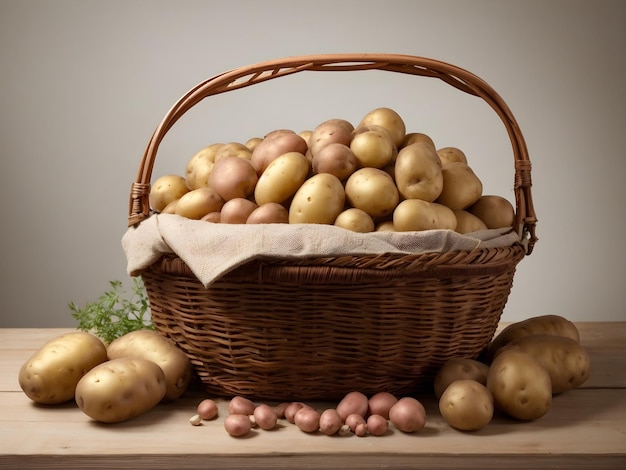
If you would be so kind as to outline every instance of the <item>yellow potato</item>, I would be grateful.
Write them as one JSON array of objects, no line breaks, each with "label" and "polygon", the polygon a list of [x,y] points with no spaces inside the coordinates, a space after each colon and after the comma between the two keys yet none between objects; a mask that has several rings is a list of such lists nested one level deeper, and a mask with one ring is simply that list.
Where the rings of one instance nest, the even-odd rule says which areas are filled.
[{"label": "yellow potato", "polygon": [[355,208],[348,208],[339,214],[336,219],[334,225],[340,227],[356,232],[365,233],[374,231],[375,225],[371,216],[361,209]]},{"label": "yellow potato", "polygon": [[295,194],[291,202],[289,210],[289,223],[293,224],[302,223],[310,223],[333,224],[336,218],[343,209],[345,200],[345,193],[344,188],[341,182],[336,176],[325,173],[321,173],[311,177],[305,181]]},{"label": "yellow potato", "polygon": [[221,143],[214,143],[203,148],[191,157],[186,166],[185,173],[186,182],[189,189],[195,189],[208,186],[208,178],[215,162],[216,153],[223,144]]},{"label": "yellow potato", "polygon": [[230,142],[220,146],[215,155],[214,161],[216,162],[223,158],[228,157],[236,157],[245,159],[250,160],[252,152],[249,147],[242,143],[238,142]]},{"label": "yellow potato", "polygon": [[177,215],[197,220],[212,212],[219,212],[225,202],[217,192],[212,188],[208,187],[205,187],[192,190],[185,194],[179,199],[174,212]]},{"label": "yellow potato", "polygon": [[456,147],[444,147],[437,150],[437,153],[441,160],[442,164],[453,162],[459,162],[463,163],[468,164],[467,158],[464,152],[460,149]]},{"label": "yellow potato", "polygon": [[468,165],[461,162],[451,162],[442,166],[443,186],[441,193],[436,201],[454,210],[467,208],[476,202],[482,194],[483,187],[480,179]]},{"label": "yellow potato", "polygon": [[252,137],[245,142],[246,147],[247,147],[251,150],[249,151],[254,151],[255,148],[263,139],[259,137]]},{"label": "yellow potato", "polygon": [[440,398],[447,387],[452,383],[458,380],[473,380],[484,385],[486,384],[487,377],[489,366],[472,358],[452,358],[446,361],[441,367],[435,377],[433,385],[436,397]]},{"label": "yellow potato", "polygon": [[375,230],[375,231],[396,232],[394,225],[392,220],[387,220],[381,222],[376,225]]},{"label": "yellow potato", "polygon": [[470,379],[462,379],[451,383],[444,391],[439,401],[439,409],[442,416],[448,424],[457,429],[464,431],[475,431],[481,429],[487,425],[492,419],[494,411],[494,402],[491,393],[485,385]]},{"label": "yellow potato", "polygon": [[107,361],[91,369],[79,382],[76,388],[75,400],[79,408],[88,416],[97,421],[105,423],[117,423],[134,418],[146,412],[156,406],[165,397],[166,385],[163,370],[155,363],[146,359],[126,357]]},{"label": "yellow potato", "polygon": [[439,229],[455,230],[457,224],[456,217],[453,211],[446,206],[437,203],[424,201],[419,199],[406,199],[399,203],[393,213],[393,222],[395,230],[400,231],[417,231]]},{"label": "yellow potato", "polygon": [[145,359],[154,362],[163,370],[166,387],[165,398],[172,400],[178,398],[186,389],[191,379],[192,369],[190,361],[184,352],[180,349],[170,340],[158,332],[151,330],[137,330],[119,337],[110,344],[107,349],[107,355],[110,360],[128,357]]},{"label": "yellow potato", "polygon": [[488,359],[492,358],[497,350],[503,347],[513,340],[526,336],[537,334],[547,334],[567,337],[579,342],[580,339],[578,330],[572,322],[561,316],[557,315],[543,315],[533,317],[517,322],[511,324],[504,328],[492,341],[488,346],[486,353]]},{"label": "yellow potato", "polygon": [[298,133],[298,135],[304,139],[307,144],[308,147],[310,139],[313,131],[311,130],[303,130]]},{"label": "yellow potato", "polygon": [[415,132],[406,134],[400,148],[406,147],[414,143],[425,143],[429,145],[435,149],[435,144],[433,140],[429,135],[423,133]]},{"label": "yellow potato", "polygon": [[493,396],[495,406],[502,411],[515,418],[522,420],[534,420],[540,418],[549,411],[552,401],[552,388],[550,376],[546,369],[532,356],[521,351],[507,350],[498,355],[491,364],[487,378],[487,387]]},{"label": "yellow potato", "polygon": [[587,351],[575,340],[571,338],[546,334],[535,334],[529,336],[525,336],[512,341],[498,351],[497,355],[511,349],[521,351],[529,354],[537,360],[549,373],[551,380],[553,394],[564,392],[578,387],[588,380],[590,371],[590,360]]},{"label": "yellow potato", "polygon": [[487,230],[488,228],[484,222],[479,218],[466,210],[461,209],[453,211],[457,219],[457,223],[456,232],[463,234],[470,233],[482,230]]},{"label": "yellow potato", "polygon": [[496,195],[483,195],[473,204],[467,210],[481,219],[489,229],[493,229],[510,227],[514,225],[515,217],[515,210],[510,202],[504,197]]},{"label": "yellow potato", "polygon": [[357,159],[359,167],[383,168],[393,160],[397,154],[397,149],[391,137],[388,133],[383,130],[375,129],[368,129],[353,136],[350,145],[350,149]]},{"label": "yellow potato", "polygon": [[440,195],[442,191],[444,183],[441,164],[440,160],[433,147],[425,143],[414,143],[400,150],[396,158],[394,170],[395,180],[400,194],[407,199],[419,199],[430,202],[435,201]]},{"label": "yellow potato", "polygon": [[397,188],[392,178],[384,171],[376,168],[366,167],[355,171],[348,179],[345,184],[345,190],[346,200],[351,206],[362,210],[374,218],[384,217],[392,213],[398,204],[399,196]]},{"label": "yellow potato", "polygon": [[310,170],[310,164],[306,157],[301,153],[297,152],[288,152],[273,160],[259,177],[254,190],[254,199],[259,206],[270,202],[282,203],[294,195],[307,178]]},{"label": "yellow potato", "polygon": [[189,189],[185,180],[182,176],[176,175],[165,175],[157,178],[151,186],[149,196],[149,202],[150,206],[154,211],[159,212],[163,211],[170,203],[179,199],[190,190]]},{"label": "yellow potato", "polygon": [[380,107],[368,112],[362,119],[357,127],[373,125],[377,125],[383,127],[388,130],[391,135],[393,144],[397,147],[401,146],[405,137],[406,131],[406,126],[401,116],[397,112],[392,109],[384,107]]},{"label": "yellow potato", "polygon": [[106,347],[98,337],[88,332],[77,331],[60,335],[49,340],[26,361],[20,368],[18,379],[20,387],[29,398],[37,403],[53,405],[63,403],[73,399],[78,381],[92,368],[107,360]]}]

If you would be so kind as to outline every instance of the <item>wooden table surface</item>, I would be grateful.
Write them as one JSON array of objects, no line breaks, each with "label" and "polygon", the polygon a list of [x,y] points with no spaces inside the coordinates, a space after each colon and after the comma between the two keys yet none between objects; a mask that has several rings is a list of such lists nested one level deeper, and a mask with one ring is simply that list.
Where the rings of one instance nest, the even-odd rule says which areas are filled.
[{"label": "wooden table surface", "polygon": [[[551,410],[544,417],[532,422],[519,422],[498,414],[486,428],[470,433],[457,431],[446,424],[440,416],[434,396],[419,397],[427,409],[427,423],[423,430],[415,434],[404,434],[395,430],[382,437],[328,436],[301,432],[288,422],[273,431],[254,431],[244,438],[231,438],[223,429],[226,401],[219,401],[221,418],[196,427],[188,422],[203,395],[198,389],[191,389],[175,403],[162,403],[148,413],[128,422],[111,425],[97,424],[81,412],[73,402],[55,407],[36,405],[25,396],[18,385],[18,369],[44,341],[69,330],[65,329],[0,329],[0,468],[139,468],[162,469],[215,468],[331,468],[354,469],[385,468],[453,468],[457,469],[524,468],[626,468],[626,322],[598,323],[577,323],[581,336],[581,342],[592,358],[590,379],[580,388],[555,396]],[[320,408],[331,404],[311,403]]]}]

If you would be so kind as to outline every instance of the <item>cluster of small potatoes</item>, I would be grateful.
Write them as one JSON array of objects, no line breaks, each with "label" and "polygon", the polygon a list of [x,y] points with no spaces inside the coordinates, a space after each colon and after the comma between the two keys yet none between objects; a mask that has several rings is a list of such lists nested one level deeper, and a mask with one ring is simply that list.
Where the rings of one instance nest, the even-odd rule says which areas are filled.
[{"label": "cluster of small potatoes", "polygon": [[386,231],[417,231],[431,229],[450,229],[462,233],[512,226],[514,222],[514,208],[505,197],[483,194],[483,184],[468,163],[465,153],[457,147],[437,148],[429,135],[417,132],[406,132],[406,126],[401,116],[391,108],[376,108],[365,115],[356,126],[344,119],[330,119],[319,124],[311,131],[296,132],[288,129],[275,130],[260,138],[252,138],[245,142],[216,143],[201,149],[187,163],[184,176],[170,174],[158,177],[151,186],[149,201],[152,212],[169,213],[216,223],[308,223],[331,224],[358,232]]},{"label": "cluster of small potatoes", "polygon": [[465,431],[474,431],[486,426],[492,419],[495,409],[521,421],[535,420],[545,415],[551,407],[553,395],[573,389],[583,384],[589,378],[590,366],[588,353],[580,344],[579,332],[573,323],[559,315],[545,315],[530,318],[507,326],[490,344],[485,352],[484,361],[462,358],[454,358],[444,363],[434,380],[434,389],[442,416],[452,427]]},{"label": "cluster of small potatoes", "polygon": [[186,389],[191,379],[192,372],[190,360],[174,343],[153,330],[137,330],[120,337],[106,345],[96,336],[89,332],[79,331],[63,334],[49,340],[24,363],[20,370],[18,380],[23,391],[34,402],[49,405],[56,405],[73,400],[86,415],[99,422],[116,423],[134,418],[148,411],[164,400],[171,401],[179,398]]},{"label": "cluster of small potatoes", "polygon": [[[346,394],[334,408],[326,408],[321,411],[303,402],[283,402],[274,407],[264,403],[257,404],[247,398],[239,396],[233,397],[228,404],[228,414],[224,420],[224,428],[232,437],[241,437],[247,435],[255,426],[265,430],[271,430],[277,427],[280,420],[285,420],[307,433],[319,432],[329,436],[354,434],[361,437],[369,435],[380,436],[388,434],[390,422],[399,430],[406,433],[417,432],[424,427],[426,420],[426,412],[421,402],[411,396],[398,398],[389,392],[380,392],[368,398],[364,393],[353,391]],[[199,403],[196,414],[190,418],[190,423],[195,426],[201,425],[203,420],[212,420],[218,416],[218,407],[213,399],[204,399]]]}]

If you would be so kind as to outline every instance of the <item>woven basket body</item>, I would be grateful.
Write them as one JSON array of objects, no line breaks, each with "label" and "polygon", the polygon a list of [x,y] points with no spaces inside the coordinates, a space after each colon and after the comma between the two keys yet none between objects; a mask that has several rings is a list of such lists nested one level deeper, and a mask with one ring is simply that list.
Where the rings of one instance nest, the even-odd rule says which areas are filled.
[{"label": "woven basket body", "polygon": [[441,364],[451,357],[476,357],[492,338],[510,293],[517,263],[531,252],[536,238],[534,234],[535,216],[530,193],[530,164],[523,138],[507,106],[489,86],[469,72],[441,62],[409,56],[367,54],[307,56],[257,64],[214,77],[191,90],[167,114],[150,141],[131,191],[129,227],[149,216],[148,198],[151,172],[158,145],[168,130],[186,111],[208,96],[288,74],[311,70],[353,71],[375,69],[439,78],[461,90],[481,97],[501,116],[513,144],[515,170],[516,219],[521,242],[510,247],[462,252],[407,255],[387,254],[294,260],[277,258],[253,261],[231,272],[205,288],[178,256],[166,256],[142,273],[149,298],[153,321],[158,331],[173,340],[190,358],[204,390],[211,395],[226,396],[241,395],[257,398],[281,400],[336,399],[355,389],[370,395],[381,390],[406,395],[430,383]]}]

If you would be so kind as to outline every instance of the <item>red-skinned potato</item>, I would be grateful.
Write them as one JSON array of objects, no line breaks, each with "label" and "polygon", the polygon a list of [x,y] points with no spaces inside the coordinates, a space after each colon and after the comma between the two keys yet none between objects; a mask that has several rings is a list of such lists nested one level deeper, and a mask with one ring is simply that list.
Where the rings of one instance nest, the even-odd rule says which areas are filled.
[{"label": "red-skinned potato", "polygon": [[354,128],[350,122],[342,119],[330,119],[318,125],[312,132],[308,140],[308,147],[313,158],[317,156],[321,149],[330,144],[341,144],[346,146],[350,145]]},{"label": "red-skinned potato", "polygon": [[328,408],[323,411],[320,415],[319,424],[320,431],[324,434],[329,436],[337,434],[342,427],[343,421],[336,409],[332,408]]},{"label": "red-skinned potato", "polygon": [[337,405],[336,410],[344,421],[350,414],[357,414],[363,417],[365,417],[368,411],[369,404],[367,396],[358,391],[353,391],[346,394]]},{"label": "red-skinned potato", "polygon": [[329,173],[344,181],[357,169],[358,161],[349,146],[341,143],[332,143],[323,147],[313,156],[311,161],[313,173]]},{"label": "red-skinned potato", "polygon": [[235,396],[229,401],[228,408],[228,413],[231,415],[244,415],[248,416],[253,414],[256,406],[250,399],[240,396]]},{"label": "red-skinned potato", "polygon": [[246,221],[247,224],[260,224],[283,223],[289,223],[289,214],[286,208],[281,204],[273,202],[269,202],[258,207],[251,212]]},{"label": "red-skinned potato", "polygon": [[319,427],[320,413],[316,410],[310,407],[304,406],[295,413],[294,418],[294,423],[301,430],[308,433],[312,433],[318,431]]},{"label": "red-skinned potato", "polygon": [[259,206],[254,202],[245,198],[233,198],[225,203],[222,208],[219,220],[220,223],[239,224],[245,224],[250,215]]},{"label": "red-skinned potato", "polygon": [[246,435],[250,432],[252,427],[252,423],[248,415],[238,414],[231,414],[226,417],[224,421],[224,427],[228,433],[230,435],[234,437],[242,437]]},{"label": "red-skinned potato", "polygon": [[225,201],[236,198],[246,198],[252,194],[258,181],[258,177],[255,170],[249,160],[232,156],[227,156],[215,162],[213,169],[209,177],[209,186],[215,190],[222,198]]},{"label": "red-skinned potato", "polygon": [[389,424],[388,419],[380,415],[376,414],[373,414],[368,417],[367,422],[367,429],[369,433],[374,436],[382,436],[387,433],[389,428]]},{"label": "red-skinned potato", "polygon": [[261,142],[257,145],[252,153],[250,161],[259,176],[264,172],[267,167],[273,160],[286,153],[291,152],[297,152],[302,154],[306,154],[308,147],[306,142],[302,137],[290,130],[278,130],[267,134]]},{"label": "red-skinned potato", "polygon": [[218,416],[218,407],[215,401],[211,399],[204,399],[198,404],[197,409],[197,413],[199,417],[203,420],[212,420]]},{"label": "red-skinned potato", "polygon": [[426,418],[426,414],[424,406],[417,399],[410,397],[401,397],[391,408],[389,412],[389,418],[396,428],[401,431],[407,433],[411,433],[419,431],[425,426]]},{"label": "red-skinned potato", "polygon": [[388,392],[378,392],[369,398],[368,403],[368,413],[371,415],[378,415],[382,416],[386,419],[390,418],[389,417],[389,411],[394,404],[398,401],[398,398],[394,395]]},{"label": "red-skinned potato", "polygon": [[275,428],[277,424],[278,416],[273,408],[266,404],[260,404],[254,409],[253,416],[256,423],[261,429],[266,430],[271,430]]}]

